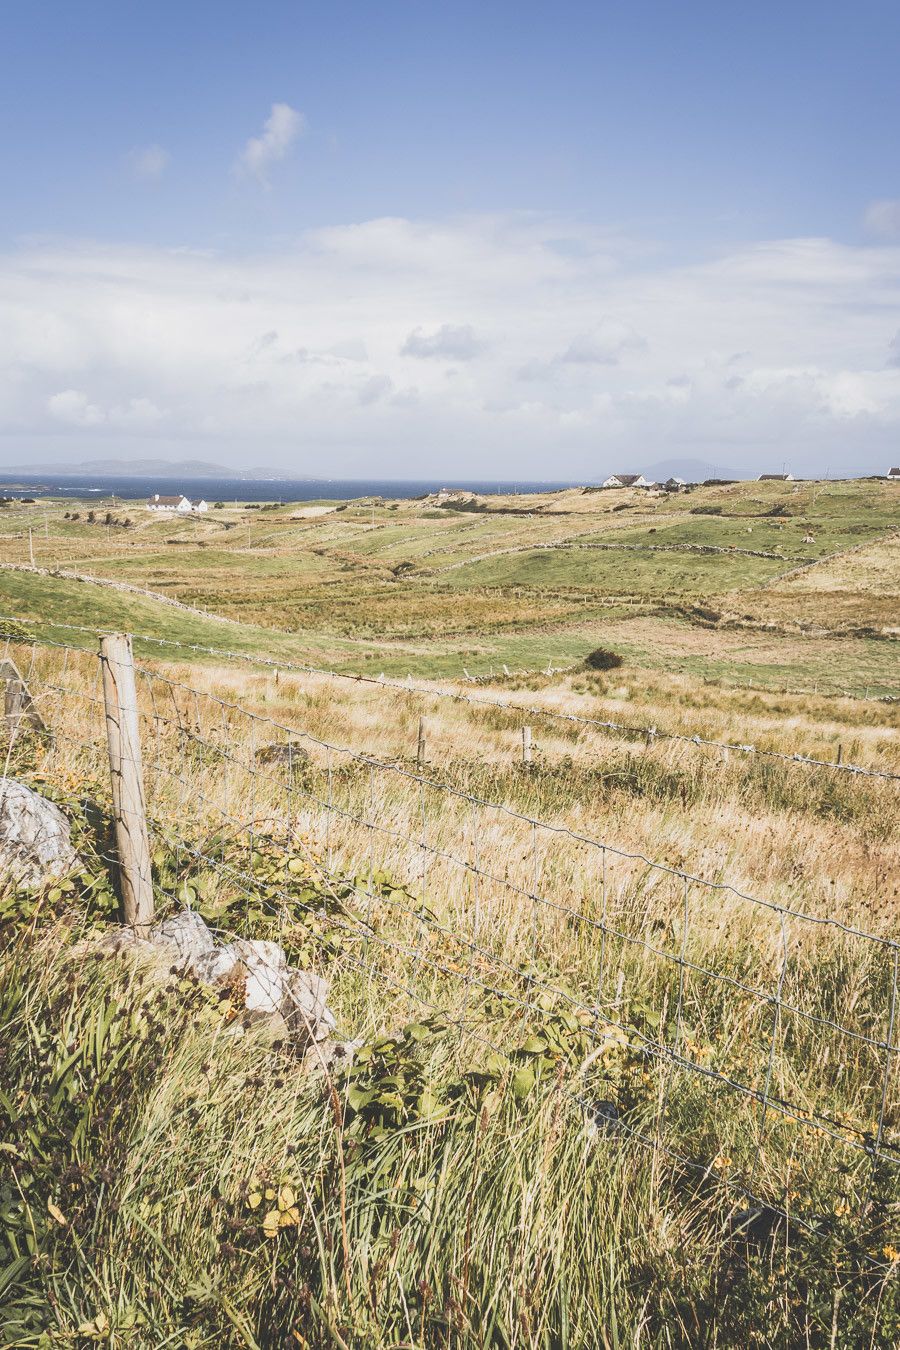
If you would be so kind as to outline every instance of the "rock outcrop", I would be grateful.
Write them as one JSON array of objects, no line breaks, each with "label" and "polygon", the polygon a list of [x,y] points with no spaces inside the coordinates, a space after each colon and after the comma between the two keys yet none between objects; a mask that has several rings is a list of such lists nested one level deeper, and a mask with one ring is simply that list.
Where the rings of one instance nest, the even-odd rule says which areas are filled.
[{"label": "rock outcrop", "polygon": [[59,808],[16,779],[4,777],[0,779],[0,881],[12,881],[27,887],[37,886],[64,876],[73,869],[77,861],[77,854],[71,842],[69,822]]},{"label": "rock outcrop", "polygon": [[290,966],[284,951],[278,943],[269,940],[238,938],[226,943],[218,943],[197,911],[186,910],[152,927],[146,939],[133,939],[142,946],[168,955],[184,972],[211,986],[227,987],[238,1004],[249,1014],[282,1022],[286,1033],[294,1043],[302,1045],[326,1042],[336,1027],[336,1019],[327,1005],[328,983],[313,972]]}]

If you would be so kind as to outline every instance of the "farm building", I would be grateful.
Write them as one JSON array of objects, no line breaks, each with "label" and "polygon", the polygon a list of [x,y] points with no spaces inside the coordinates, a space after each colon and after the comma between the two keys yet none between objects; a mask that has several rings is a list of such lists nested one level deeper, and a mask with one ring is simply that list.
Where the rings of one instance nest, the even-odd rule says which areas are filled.
[{"label": "farm building", "polygon": [[900,480],[900,467],[890,467],[886,476],[889,479],[896,480]]},{"label": "farm building", "polygon": [[776,481],[787,482],[794,481],[794,476],[790,473],[778,473],[774,474],[760,474],[758,481]]},{"label": "farm building", "polygon": [[182,494],[173,496],[161,495],[157,492],[147,501],[147,509],[161,511],[173,511],[183,514],[206,512],[209,508],[207,502],[203,499],[192,500]]},{"label": "farm building", "polygon": [[605,488],[648,487],[656,486],[653,482],[644,478],[642,474],[616,474],[609,477],[601,484]]}]

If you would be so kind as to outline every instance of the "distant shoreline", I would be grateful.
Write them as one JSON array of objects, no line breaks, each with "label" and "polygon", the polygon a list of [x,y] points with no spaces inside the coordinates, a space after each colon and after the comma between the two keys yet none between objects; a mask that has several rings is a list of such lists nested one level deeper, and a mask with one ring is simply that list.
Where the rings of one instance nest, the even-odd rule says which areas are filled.
[{"label": "distant shoreline", "polygon": [[584,486],[586,484],[557,480],[542,482],[528,481],[428,479],[424,480],[291,478],[195,477],[176,475],[137,476],[120,474],[59,474],[37,473],[33,476],[18,473],[4,477],[0,468],[0,494],[15,492],[40,497],[115,497],[130,501],[146,499],[156,492],[165,495],[183,494],[209,501],[342,501],[377,496],[395,499],[410,499],[438,492],[443,488],[486,495],[518,493],[524,495]]}]

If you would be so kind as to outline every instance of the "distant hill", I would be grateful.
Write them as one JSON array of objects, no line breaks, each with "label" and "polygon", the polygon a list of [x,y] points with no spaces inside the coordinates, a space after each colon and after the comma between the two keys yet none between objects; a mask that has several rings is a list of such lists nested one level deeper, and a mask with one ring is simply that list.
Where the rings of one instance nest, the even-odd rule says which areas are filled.
[{"label": "distant hill", "polygon": [[237,469],[204,461],[189,460],[175,461],[159,459],[131,460],[106,459],[69,463],[15,465],[0,467],[0,475],[25,475],[32,477],[43,474],[58,476],[85,476],[98,475],[118,477],[167,477],[234,479],[285,478],[285,471],[267,468]]}]

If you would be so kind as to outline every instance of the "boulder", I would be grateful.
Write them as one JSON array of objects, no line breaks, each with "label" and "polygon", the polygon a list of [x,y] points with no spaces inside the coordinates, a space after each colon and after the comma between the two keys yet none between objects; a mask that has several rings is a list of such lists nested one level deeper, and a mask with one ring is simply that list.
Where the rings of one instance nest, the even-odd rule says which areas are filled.
[{"label": "boulder", "polygon": [[[184,972],[211,986],[228,986],[234,1001],[256,1017],[277,1020],[294,1043],[324,1042],[336,1028],[336,1020],[327,1005],[328,983],[314,973],[291,967],[281,946],[270,940],[237,938],[228,943],[218,943],[197,911],[186,910],[154,926],[140,946],[169,956]],[[130,944],[106,943],[111,950],[123,949]]]},{"label": "boulder", "polygon": [[197,962],[215,951],[215,940],[201,916],[194,910],[184,910],[176,915],[153,926],[148,935],[150,941],[155,947],[170,950],[174,959],[193,972]]},{"label": "boulder", "polygon": [[286,985],[286,997],[281,1008],[289,1030],[295,1039],[302,1039],[304,1034],[313,1041],[325,1041],[336,1028],[336,1021],[326,1001],[329,990],[328,982],[311,971],[291,970],[288,974]]},{"label": "boulder", "polygon": [[71,843],[69,822],[59,808],[19,781],[4,776],[0,781],[0,877],[32,888],[64,876],[73,869],[77,861],[77,854]]},{"label": "boulder", "polygon": [[283,949],[273,941],[238,939],[231,944],[242,968],[244,1005],[249,1012],[272,1013],[280,1012],[288,997],[289,970]]}]

